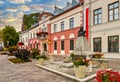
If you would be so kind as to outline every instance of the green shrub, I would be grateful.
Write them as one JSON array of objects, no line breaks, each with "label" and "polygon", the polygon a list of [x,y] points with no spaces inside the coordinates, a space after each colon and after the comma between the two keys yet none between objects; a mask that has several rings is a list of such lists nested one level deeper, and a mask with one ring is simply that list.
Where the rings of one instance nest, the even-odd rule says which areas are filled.
[{"label": "green shrub", "polygon": [[7,49],[6,47],[2,50],[7,51],[8,51],[8,47]]},{"label": "green shrub", "polygon": [[31,50],[30,57],[35,59],[37,55],[41,55],[39,54],[39,50],[34,48],[34,49]]},{"label": "green shrub", "polygon": [[41,58],[45,59],[43,60],[49,59],[44,55],[37,55],[36,58],[37,60]]},{"label": "green shrub", "polygon": [[75,60],[75,54],[72,52],[70,55],[71,58],[74,63]]},{"label": "green shrub", "polygon": [[23,63],[25,61],[18,58],[10,58],[9,60],[14,63]]},{"label": "green shrub", "polygon": [[19,50],[14,53],[15,57],[20,59],[23,60],[24,60],[24,62],[30,61],[29,58],[29,53],[30,55],[29,51],[28,51],[25,49],[21,49]]},{"label": "green shrub", "polygon": [[17,51],[18,49],[18,47],[16,46],[12,46],[8,48],[8,51],[11,53],[13,53],[13,51]]}]

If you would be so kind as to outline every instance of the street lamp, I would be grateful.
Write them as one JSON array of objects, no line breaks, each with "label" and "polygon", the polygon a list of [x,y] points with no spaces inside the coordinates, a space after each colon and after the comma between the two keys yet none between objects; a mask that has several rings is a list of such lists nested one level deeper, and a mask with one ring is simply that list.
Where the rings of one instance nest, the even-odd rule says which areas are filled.
[{"label": "street lamp", "polygon": [[9,41],[7,41],[7,46],[9,46]]}]

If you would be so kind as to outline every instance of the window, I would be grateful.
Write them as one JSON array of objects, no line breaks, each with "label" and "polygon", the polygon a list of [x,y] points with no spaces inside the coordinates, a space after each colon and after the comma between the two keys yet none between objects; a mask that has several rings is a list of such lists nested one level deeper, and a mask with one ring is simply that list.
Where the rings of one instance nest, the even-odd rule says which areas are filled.
[{"label": "window", "polygon": [[64,29],[64,21],[62,21],[61,24],[61,31],[65,30]]},{"label": "window", "polygon": [[74,26],[74,18],[70,18],[70,28],[71,30]]},{"label": "window", "polygon": [[101,24],[102,22],[102,9],[100,8],[96,10],[94,10],[94,25]]},{"label": "window", "polygon": [[35,31],[33,34],[33,38],[35,38]]},{"label": "window", "polygon": [[101,37],[97,37],[99,38],[93,38],[93,43],[94,47],[93,45],[94,52],[101,52]]},{"label": "window", "polygon": [[111,21],[119,19],[119,2],[118,1],[111,4],[108,5],[108,20]]},{"label": "window", "polygon": [[30,44],[31,50],[32,48],[32,44]]},{"label": "window", "polygon": [[42,30],[43,32],[47,32],[46,28],[43,28]]},{"label": "window", "polygon": [[24,37],[22,41],[24,42]]},{"label": "window", "polygon": [[57,32],[57,26],[58,25],[54,24],[54,32]]},{"label": "window", "polygon": [[38,43],[36,43],[36,46],[38,50]]},{"label": "window", "polygon": [[42,20],[43,21],[45,21],[45,17],[43,15]]},{"label": "window", "polygon": [[26,43],[27,41],[27,36],[26,38]]},{"label": "window", "polygon": [[64,40],[62,40],[61,43],[61,50],[64,50]]},{"label": "window", "polygon": [[108,52],[119,52],[119,36],[117,35],[115,36],[108,36]]},{"label": "window", "polygon": [[57,41],[54,41],[54,50],[57,50]]},{"label": "window", "polygon": [[74,40],[70,40],[70,50],[74,50]]},{"label": "window", "polygon": [[31,32],[29,35],[29,39],[31,39]]},{"label": "window", "polygon": [[31,34],[31,40],[32,38],[32,32]]}]

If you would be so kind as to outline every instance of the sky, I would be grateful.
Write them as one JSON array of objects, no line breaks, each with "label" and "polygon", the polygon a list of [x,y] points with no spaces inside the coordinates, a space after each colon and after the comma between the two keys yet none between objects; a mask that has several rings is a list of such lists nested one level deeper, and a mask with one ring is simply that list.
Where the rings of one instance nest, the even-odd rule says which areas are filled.
[{"label": "sky", "polygon": [[62,8],[65,7],[66,2],[69,2],[67,1],[71,2],[71,0],[0,0],[0,30],[6,26],[7,25],[15,26],[13,27],[17,30],[15,31],[21,31],[22,19],[24,14],[28,14],[36,12],[44,12],[42,11],[52,12],[53,14],[55,3],[58,7]]}]

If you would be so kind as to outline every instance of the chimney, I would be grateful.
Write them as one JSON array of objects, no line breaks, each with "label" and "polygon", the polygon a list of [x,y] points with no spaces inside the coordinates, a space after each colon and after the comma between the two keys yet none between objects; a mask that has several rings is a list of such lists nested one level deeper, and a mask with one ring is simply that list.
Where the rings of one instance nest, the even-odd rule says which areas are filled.
[{"label": "chimney", "polygon": [[67,7],[70,6],[70,2],[67,2],[66,5]]}]

